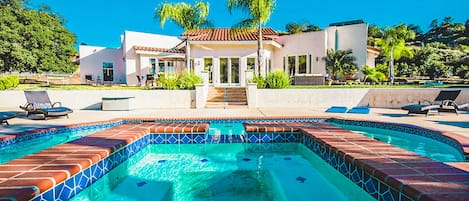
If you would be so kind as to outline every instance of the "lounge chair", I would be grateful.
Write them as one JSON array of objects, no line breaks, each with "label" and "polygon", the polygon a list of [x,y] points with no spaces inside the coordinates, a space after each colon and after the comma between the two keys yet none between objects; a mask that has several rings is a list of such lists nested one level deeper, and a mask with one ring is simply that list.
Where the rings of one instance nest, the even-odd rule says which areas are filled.
[{"label": "lounge chair", "polygon": [[59,102],[52,103],[46,91],[24,91],[25,96],[28,102],[23,106],[19,107],[27,112],[26,116],[28,117],[31,114],[43,114],[46,121],[48,117],[52,117],[67,116],[68,119],[68,115],[74,111],[71,109],[66,107],[62,107],[61,103]]},{"label": "lounge chair", "polygon": [[329,108],[324,112],[333,113],[346,113],[348,108],[344,106],[333,106]]},{"label": "lounge chair", "polygon": [[427,117],[430,111],[443,112],[454,112],[458,115],[458,111],[461,107],[457,105],[454,101],[458,96],[460,94],[461,90],[452,90],[444,91],[442,90],[435,99],[434,101],[428,101],[428,100],[415,104],[407,105],[400,108],[408,111],[408,114],[425,114]]},{"label": "lounge chair", "polygon": [[17,113],[11,112],[0,112],[0,125],[5,124],[5,125],[9,125],[9,124],[7,120],[10,119],[15,118],[17,115]]}]

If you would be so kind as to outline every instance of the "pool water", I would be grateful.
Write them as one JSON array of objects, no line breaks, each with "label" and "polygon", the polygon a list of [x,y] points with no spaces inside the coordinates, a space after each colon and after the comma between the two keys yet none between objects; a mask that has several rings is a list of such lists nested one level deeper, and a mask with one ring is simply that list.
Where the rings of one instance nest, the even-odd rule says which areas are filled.
[{"label": "pool water", "polygon": [[208,130],[208,134],[211,135],[244,135],[247,133],[246,132],[242,123],[222,122],[211,122]]},{"label": "pool water", "polygon": [[331,167],[315,154],[301,144],[295,143],[261,144],[250,144],[234,143],[232,144],[197,144],[175,145],[149,145],[125,162],[71,199],[76,201],[99,200],[120,200],[124,201],[141,200],[175,200],[179,201],[192,200],[221,200],[225,201],[234,200],[252,201],[275,200],[281,201],[322,200],[333,200],[337,201],[348,200],[366,201],[375,199]]},{"label": "pool water", "polygon": [[20,158],[39,151],[61,144],[66,143],[85,136],[105,129],[107,128],[95,128],[93,129],[88,129],[61,133],[44,136],[16,143],[8,146],[0,147],[0,164],[2,164],[15,159]]},{"label": "pool water", "polygon": [[348,125],[343,124],[331,123],[331,124],[363,135],[377,140],[383,142],[390,144],[394,146],[414,152],[422,156],[430,158],[437,161],[444,162],[460,162],[464,161],[464,156],[460,151],[449,145],[432,139],[417,135],[396,131],[376,128],[360,126]]}]

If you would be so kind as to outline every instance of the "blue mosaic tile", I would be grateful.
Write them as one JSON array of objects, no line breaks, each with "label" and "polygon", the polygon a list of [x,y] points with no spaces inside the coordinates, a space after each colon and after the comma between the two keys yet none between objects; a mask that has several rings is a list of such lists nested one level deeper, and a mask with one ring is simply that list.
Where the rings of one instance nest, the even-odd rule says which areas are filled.
[{"label": "blue mosaic tile", "polygon": [[193,138],[195,143],[203,143],[205,142],[204,138],[204,134],[193,134]]},{"label": "blue mosaic tile", "polygon": [[73,177],[69,179],[54,187],[55,197],[54,201],[55,200],[68,200],[72,197],[75,196],[75,185],[74,183],[75,177]]},{"label": "blue mosaic tile", "polygon": [[186,144],[191,144],[192,142],[192,134],[183,134],[183,135],[181,139],[181,143]]},{"label": "blue mosaic tile", "polygon": [[168,134],[166,137],[165,142],[168,144],[177,144],[178,142],[178,135],[176,134]]},{"label": "blue mosaic tile", "polygon": [[152,143],[155,144],[163,144],[165,140],[164,141],[165,135],[166,134],[152,134],[153,138],[152,139]]},{"label": "blue mosaic tile", "polygon": [[389,201],[399,201],[399,193],[398,193],[390,187],[387,185],[381,182],[380,181],[379,188],[379,195],[378,200]]},{"label": "blue mosaic tile", "polygon": [[350,180],[356,184],[357,185],[361,187],[362,187],[362,181],[363,183],[362,176],[362,170],[353,165],[351,165],[350,170],[351,168],[350,173]]},{"label": "blue mosaic tile", "polygon": [[90,168],[88,168],[83,171],[79,173],[74,176],[75,178],[75,193],[79,193],[80,192],[84,189],[91,184],[91,173]]},{"label": "blue mosaic tile", "polygon": [[103,159],[97,163],[91,166],[91,182],[93,183],[95,182],[104,175]]},{"label": "blue mosaic tile", "polygon": [[272,135],[270,134],[262,134],[264,135],[260,136],[262,138],[260,138],[262,143],[269,143],[271,141],[272,137]]},{"label": "blue mosaic tile", "polygon": [[248,142],[251,143],[256,143],[259,141],[258,134],[256,137],[256,134],[248,134]]},{"label": "blue mosaic tile", "polygon": [[378,194],[379,186],[377,179],[371,176],[366,173],[364,173],[363,176],[363,188],[367,193],[376,198],[378,198]]}]

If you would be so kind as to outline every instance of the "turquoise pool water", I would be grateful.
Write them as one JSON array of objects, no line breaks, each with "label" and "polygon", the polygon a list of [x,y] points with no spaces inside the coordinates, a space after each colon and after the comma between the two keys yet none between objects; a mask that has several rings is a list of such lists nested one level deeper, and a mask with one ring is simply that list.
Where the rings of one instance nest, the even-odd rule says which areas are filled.
[{"label": "turquoise pool water", "polygon": [[232,144],[196,144],[174,145],[150,145],[145,148],[70,200],[80,201],[111,200],[133,201],[148,200],[220,200],[227,201],[231,200],[256,201],[279,200],[277,201],[328,200],[340,201],[347,200],[366,201],[375,199],[331,167],[315,154],[301,144],[293,143],[259,144],[250,144],[234,143]]},{"label": "turquoise pool water", "polygon": [[383,129],[368,127],[331,123],[331,124],[351,131],[392,145],[401,148],[414,152],[422,156],[430,158],[437,161],[444,162],[457,162],[464,161],[464,156],[460,151],[449,145],[432,139],[416,135],[395,131]]},{"label": "turquoise pool water", "polygon": [[211,135],[244,135],[247,133],[246,132],[242,123],[222,122],[211,122],[208,130],[208,134]]},{"label": "turquoise pool water", "polygon": [[65,143],[102,130],[107,128],[97,128],[95,129],[88,129],[76,131],[60,133],[36,138],[27,140],[3,147],[0,147],[0,164],[2,164],[15,159],[20,158],[39,151],[61,144]]}]

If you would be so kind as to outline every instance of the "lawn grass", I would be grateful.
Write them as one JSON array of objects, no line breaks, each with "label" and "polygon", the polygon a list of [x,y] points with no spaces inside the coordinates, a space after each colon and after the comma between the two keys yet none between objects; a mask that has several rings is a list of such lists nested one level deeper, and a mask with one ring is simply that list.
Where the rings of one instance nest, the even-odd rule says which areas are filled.
[{"label": "lawn grass", "polygon": [[[67,84],[21,84],[16,87],[8,90],[20,90],[18,91],[33,90],[31,91],[38,90],[151,90],[160,89],[162,88],[150,87],[125,86],[115,85],[101,85],[93,86],[95,85]],[[294,85],[287,87],[290,89],[332,89],[355,88],[469,88],[468,84],[464,85],[460,84],[446,84],[442,86],[429,86],[419,85],[413,84],[415,85],[330,85],[332,86],[324,85],[316,85],[302,86]]]},{"label": "lawn grass", "polygon": [[106,85],[97,85],[97,86],[81,84],[21,84],[16,87],[9,90],[18,90],[22,91],[29,90],[35,91],[33,90],[141,90],[146,89],[148,88],[142,87],[132,86]]}]

